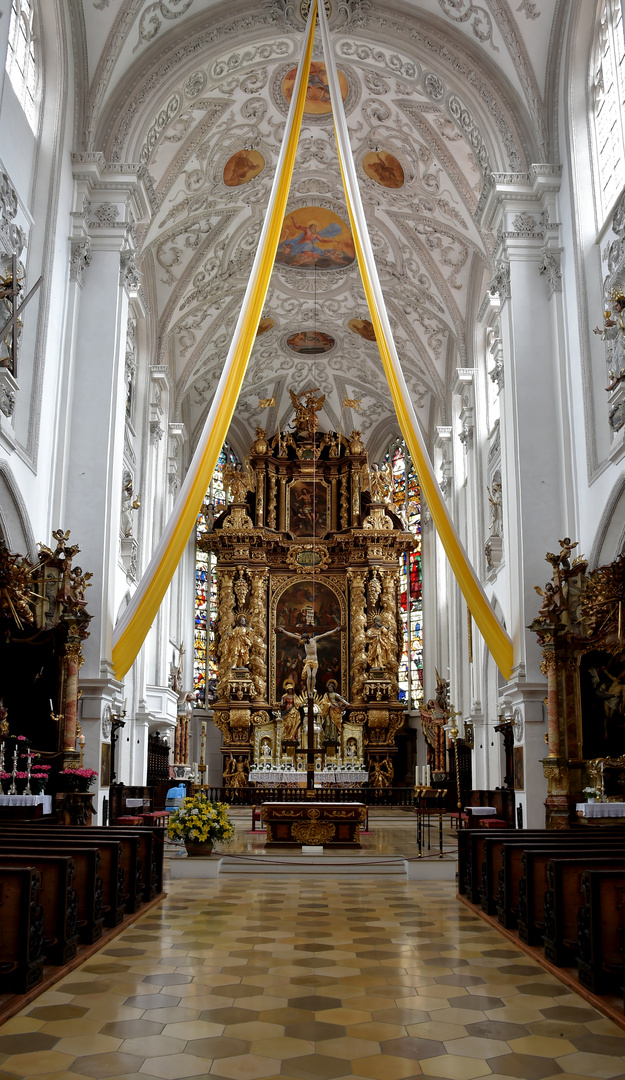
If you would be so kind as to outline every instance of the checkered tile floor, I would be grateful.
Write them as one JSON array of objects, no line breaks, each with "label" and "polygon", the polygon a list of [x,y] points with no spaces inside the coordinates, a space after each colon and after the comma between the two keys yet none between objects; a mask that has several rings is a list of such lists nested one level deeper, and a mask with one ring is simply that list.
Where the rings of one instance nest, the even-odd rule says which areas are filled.
[{"label": "checkered tile floor", "polygon": [[455,901],[454,886],[446,883],[390,883],[373,879],[307,880],[269,876],[231,880],[173,882],[167,899],[0,1029],[0,1080],[37,1077],[46,1080],[115,1077],[130,1080],[201,1078],[256,1080],[277,1076],[303,1080],[337,1080],[342,1077],[394,1080],[420,1075],[461,1080],[504,1077],[539,1080],[550,1077],[625,1077],[625,1034]]}]

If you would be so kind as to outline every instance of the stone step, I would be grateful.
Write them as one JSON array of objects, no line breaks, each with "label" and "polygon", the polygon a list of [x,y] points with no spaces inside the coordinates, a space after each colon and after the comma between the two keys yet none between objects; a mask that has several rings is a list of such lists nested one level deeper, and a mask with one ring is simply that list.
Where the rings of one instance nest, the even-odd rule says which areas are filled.
[{"label": "stone step", "polygon": [[354,854],[312,854],[296,852],[286,852],[282,854],[238,856],[223,856],[219,854],[203,858],[190,858],[184,855],[170,857],[170,872],[172,879],[195,878],[213,878],[226,875],[253,875],[276,876],[294,875],[305,876],[316,875],[328,878],[356,876],[380,876],[402,880],[454,880],[457,872],[457,859],[453,857],[413,859],[406,859],[402,856],[377,857]]}]

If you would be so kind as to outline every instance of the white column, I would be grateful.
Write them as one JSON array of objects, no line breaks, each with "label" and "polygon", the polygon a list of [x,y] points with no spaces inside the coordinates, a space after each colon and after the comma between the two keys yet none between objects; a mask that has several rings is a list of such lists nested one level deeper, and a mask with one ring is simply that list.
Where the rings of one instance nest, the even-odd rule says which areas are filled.
[{"label": "white column", "polygon": [[547,687],[540,669],[541,654],[534,635],[527,628],[538,610],[534,584],[543,584],[549,576],[545,553],[557,547],[557,538],[575,533],[566,435],[563,442],[566,408],[560,372],[564,359],[559,304],[559,256],[556,198],[560,183],[557,166],[532,166],[528,174],[494,175],[482,222],[498,232],[497,273],[490,287],[500,297],[503,374],[501,444],[505,528],[504,551],[509,573],[509,599],[508,624],[514,640],[515,668],[502,696],[507,710],[521,713],[524,724],[526,826],[544,825],[545,782],[540,759],[545,756],[543,698]]}]

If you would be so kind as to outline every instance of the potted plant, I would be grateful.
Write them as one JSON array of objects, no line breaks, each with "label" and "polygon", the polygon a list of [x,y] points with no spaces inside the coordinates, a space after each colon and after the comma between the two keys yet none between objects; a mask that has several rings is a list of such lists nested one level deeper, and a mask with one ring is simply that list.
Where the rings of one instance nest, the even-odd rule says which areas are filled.
[{"label": "potted plant", "polygon": [[586,801],[590,803],[594,803],[598,797],[599,793],[597,791],[594,787],[586,787],[583,789],[583,793],[586,797]]},{"label": "potted plant", "polygon": [[212,803],[202,791],[193,796],[185,798],[181,807],[170,815],[168,823],[168,834],[171,839],[184,841],[188,856],[205,856],[211,854],[215,842],[230,843],[235,836],[235,827],[228,815],[228,805],[220,802]]}]

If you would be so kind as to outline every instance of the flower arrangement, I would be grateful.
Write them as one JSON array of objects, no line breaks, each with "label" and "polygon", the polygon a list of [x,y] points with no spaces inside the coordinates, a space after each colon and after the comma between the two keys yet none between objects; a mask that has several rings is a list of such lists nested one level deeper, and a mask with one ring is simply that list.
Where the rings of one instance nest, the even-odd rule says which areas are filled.
[{"label": "flower arrangement", "polygon": [[98,775],[97,771],[90,769],[68,769],[62,770],[59,774],[58,786],[60,791],[85,793],[89,791]]},{"label": "flower arrangement", "polygon": [[171,839],[194,843],[231,842],[235,834],[235,827],[228,815],[228,804],[210,802],[204,793],[200,792],[193,796],[185,798],[181,807],[170,815],[168,823],[168,834]]},{"label": "flower arrangement", "polygon": [[600,794],[595,787],[586,787],[583,789],[583,793],[588,801],[598,799]]}]

